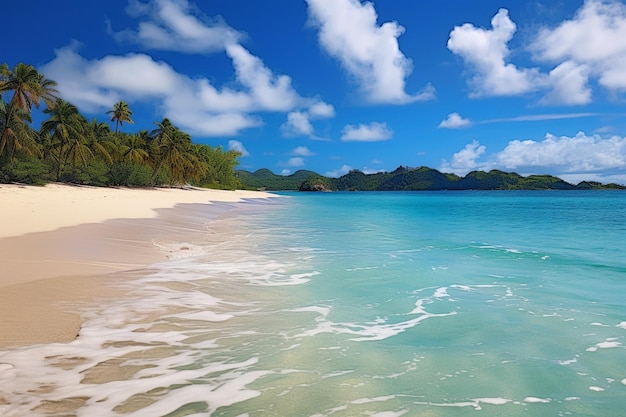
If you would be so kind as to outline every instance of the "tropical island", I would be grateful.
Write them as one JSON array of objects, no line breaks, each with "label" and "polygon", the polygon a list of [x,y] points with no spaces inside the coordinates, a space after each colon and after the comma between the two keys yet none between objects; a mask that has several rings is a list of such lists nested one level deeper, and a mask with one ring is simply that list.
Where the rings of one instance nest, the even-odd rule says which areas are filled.
[{"label": "tropical island", "polygon": [[[7,64],[0,65],[0,183],[19,183],[41,185],[52,182],[99,186],[127,186],[142,187],[191,185],[208,188],[229,189],[242,188],[233,171],[240,153],[234,151],[192,142],[192,137],[172,124],[168,118],[155,122],[152,130],[144,129],[132,134],[119,131],[124,123],[133,124],[132,112],[126,102],[120,100],[106,113],[115,126],[114,130],[105,122],[97,119],[87,120],[73,104],[58,97],[55,81],[46,78],[31,65],[20,63],[11,69]],[[45,118],[37,129],[33,124],[32,110],[44,103],[42,112]],[[6,103],[2,95],[11,97]]]},{"label": "tropical island", "polygon": [[261,189],[269,191],[426,191],[455,190],[579,190],[602,189],[626,189],[626,187],[618,184],[604,184],[592,181],[583,181],[574,185],[552,175],[531,175],[527,176],[495,170],[487,172],[481,171],[470,172],[464,177],[439,171],[428,167],[413,168],[401,166],[391,172],[383,172],[367,174],[357,170],[353,170],[338,178],[325,177],[313,171],[301,170],[289,176],[276,175],[266,168],[253,172],[237,170],[236,174],[241,183],[250,188]]}]

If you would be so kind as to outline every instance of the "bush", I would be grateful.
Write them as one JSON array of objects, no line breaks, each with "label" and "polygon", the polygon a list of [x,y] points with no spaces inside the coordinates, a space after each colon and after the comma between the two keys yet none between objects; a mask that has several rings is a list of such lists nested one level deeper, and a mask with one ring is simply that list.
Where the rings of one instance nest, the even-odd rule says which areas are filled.
[{"label": "bush", "polygon": [[0,182],[8,183],[13,182],[35,185],[43,185],[52,179],[48,165],[43,161],[34,157],[28,156],[24,156],[18,159],[15,159],[0,167]]},{"label": "bush", "polygon": [[150,186],[152,171],[149,167],[145,165],[127,162],[116,162],[110,168],[108,176],[110,185],[121,186],[131,186],[146,187]]}]

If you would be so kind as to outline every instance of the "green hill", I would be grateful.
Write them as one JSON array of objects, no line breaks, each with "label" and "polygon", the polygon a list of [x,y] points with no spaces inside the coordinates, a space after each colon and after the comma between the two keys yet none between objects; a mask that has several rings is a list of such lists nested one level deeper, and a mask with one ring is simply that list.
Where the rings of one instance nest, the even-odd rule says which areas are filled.
[{"label": "green hill", "polygon": [[312,171],[300,170],[288,176],[277,175],[268,169],[260,169],[252,173],[244,170],[236,170],[235,174],[237,177],[246,188],[257,189],[262,189],[270,191],[285,191],[289,190],[296,191],[305,180],[312,176],[318,176],[320,175]]},{"label": "green hill", "polygon": [[549,175],[532,175],[524,177],[516,173],[509,173],[499,170],[470,172],[465,177],[444,173],[428,167],[411,168],[407,167],[398,167],[395,171],[367,174],[357,170],[353,170],[338,178],[327,178],[312,171],[302,170],[288,176],[277,175],[267,169],[261,169],[253,173],[242,170],[236,171],[236,175],[246,187],[254,189],[263,189],[271,191],[295,191],[299,190],[306,191],[334,190],[339,191],[423,191],[446,190],[547,190],[626,189],[626,187],[619,185],[584,181],[575,186],[557,177]]}]

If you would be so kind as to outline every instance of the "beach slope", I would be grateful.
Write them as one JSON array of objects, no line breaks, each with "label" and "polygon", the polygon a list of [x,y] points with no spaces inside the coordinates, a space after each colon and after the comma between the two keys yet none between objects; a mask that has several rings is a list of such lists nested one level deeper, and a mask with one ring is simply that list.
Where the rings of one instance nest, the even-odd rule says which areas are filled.
[{"label": "beach slope", "polygon": [[167,259],[166,254],[155,245],[155,239],[180,227],[190,227],[188,220],[180,216],[190,207],[205,205],[200,212],[207,222],[216,209],[210,206],[214,203],[238,203],[251,199],[270,199],[271,194],[252,191],[232,191],[196,189],[129,189],[86,187],[51,184],[44,187],[0,185],[0,261],[2,268],[0,275],[0,347],[16,346],[39,343],[67,342],[75,337],[80,325],[80,316],[76,310],[81,304],[118,296],[117,291],[110,284],[116,282],[112,273],[137,269]]}]

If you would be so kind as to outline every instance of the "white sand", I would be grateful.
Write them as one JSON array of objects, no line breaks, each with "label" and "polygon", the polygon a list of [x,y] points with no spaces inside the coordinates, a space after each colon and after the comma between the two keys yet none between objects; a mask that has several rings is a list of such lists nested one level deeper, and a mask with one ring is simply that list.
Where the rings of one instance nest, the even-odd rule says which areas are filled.
[{"label": "white sand", "polygon": [[71,186],[56,184],[52,184],[42,187],[7,185],[0,185],[0,238],[23,235],[29,233],[55,230],[63,227],[89,223],[98,223],[106,220],[120,218],[130,219],[137,218],[151,218],[156,216],[156,209],[173,207],[177,204],[191,203],[236,202],[253,198],[269,198],[271,194],[254,191],[236,191],[193,189],[127,189]]},{"label": "white sand", "polygon": [[[210,211],[192,209],[189,205],[174,207],[178,204],[209,204],[213,202],[238,202],[245,199],[268,198],[272,194],[250,191],[239,191],[163,189],[125,189],[78,187],[54,184],[41,187],[0,185],[0,326],[0,348],[40,343],[69,342],[76,336],[81,322],[79,311],[81,303],[106,302],[107,298],[119,296],[119,288],[112,287],[118,278],[109,274],[141,268],[166,259],[166,255],[153,244],[153,239],[180,230],[190,234]],[[228,233],[213,236],[217,239],[229,239]],[[156,209],[171,209],[157,213]]]}]

